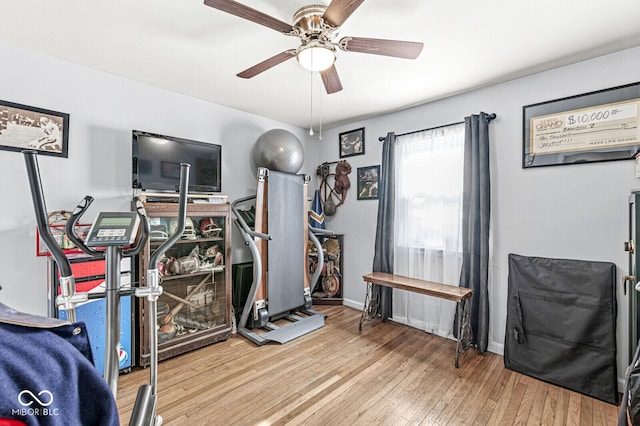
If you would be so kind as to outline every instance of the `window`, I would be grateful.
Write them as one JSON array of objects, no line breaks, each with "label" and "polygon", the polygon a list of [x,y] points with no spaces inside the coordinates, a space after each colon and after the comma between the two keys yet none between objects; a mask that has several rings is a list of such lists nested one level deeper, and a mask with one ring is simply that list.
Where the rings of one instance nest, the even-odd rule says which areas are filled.
[{"label": "window", "polygon": [[[465,124],[460,124],[396,137],[395,156],[396,192],[394,231],[395,235],[394,258],[394,273],[401,275],[458,286],[462,262],[462,247],[461,236]],[[454,302],[394,289],[392,311],[394,320],[443,336],[450,336],[455,310]]]},{"label": "window", "polygon": [[461,234],[460,230],[462,206],[464,147],[464,124],[452,126],[397,137],[396,158],[396,244],[400,246],[438,250],[449,250],[460,251],[461,243]]}]

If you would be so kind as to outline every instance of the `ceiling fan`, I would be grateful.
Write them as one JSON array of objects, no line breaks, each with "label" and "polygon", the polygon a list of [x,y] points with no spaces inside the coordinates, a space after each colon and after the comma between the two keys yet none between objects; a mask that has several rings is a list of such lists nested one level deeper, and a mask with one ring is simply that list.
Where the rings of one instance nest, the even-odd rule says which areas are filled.
[{"label": "ceiling fan", "polygon": [[296,49],[289,49],[267,59],[237,74],[240,78],[251,78],[295,56],[303,67],[311,71],[319,71],[327,93],[331,94],[342,90],[342,85],[334,64],[336,57],[336,49],[348,52],[356,52],[411,59],[418,58],[424,43],[373,38],[353,37],[344,37],[336,41],[337,33],[340,27],[365,0],[332,0],[328,6],[314,4],[300,8],[294,15],[292,25],[270,16],[257,10],[232,0],[204,0],[204,4],[211,7],[251,21],[275,30],[285,35],[298,37],[302,44]]}]

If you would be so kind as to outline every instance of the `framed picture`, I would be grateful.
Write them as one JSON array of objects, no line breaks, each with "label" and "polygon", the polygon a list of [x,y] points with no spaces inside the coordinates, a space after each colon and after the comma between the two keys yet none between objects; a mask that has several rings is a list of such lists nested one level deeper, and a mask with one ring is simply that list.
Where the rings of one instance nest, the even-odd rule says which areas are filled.
[{"label": "framed picture", "polygon": [[363,167],[357,169],[357,189],[358,193],[357,198],[359,200],[367,200],[378,199],[378,190],[380,170],[380,165],[373,166]]},{"label": "framed picture", "polygon": [[346,132],[344,132],[339,134],[339,154],[340,158],[343,158],[352,156],[365,154],[365,128],[360,128]]},{"label": "framed picture", "polygon": [[640,150],[640,82],[555,100],[529,105],[523,107],[523,168],[629,159],[633,159]]},{"label": "framed picture", "polygon": [[69,114],[19,104],[0,100],[0,149],[19,152],[28,149],[38,150],[40,154],[68,158],[68,142]]}]

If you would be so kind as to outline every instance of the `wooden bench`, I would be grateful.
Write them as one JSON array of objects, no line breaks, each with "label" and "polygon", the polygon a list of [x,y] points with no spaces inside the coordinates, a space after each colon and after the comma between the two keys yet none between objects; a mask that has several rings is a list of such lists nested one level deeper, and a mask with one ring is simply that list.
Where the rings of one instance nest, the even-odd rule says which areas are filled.
[{"label": "wooden bench", "polygon": [[374,272],[363,276],[364,281],[367,283],[367,290],[362,315],[360,320],[359,329],[361,332],[363,320],[372,320],[378,311],[378,306],[372,306],[380,302],[377,300],[372,300],[372,284],[409,291],[453,301],[456,302],[456,310],[458,330],[457,335],[457,342],[455,358],[455,367],[458,368],[459,364],[459,355],[465,352],[468,348],[470,339],[463,337],[470,336],[471,329],[470,325],[469,306],[469,302],[472,296],[472,290],[467,288],[457,287],[429,281],[381,272]]}]

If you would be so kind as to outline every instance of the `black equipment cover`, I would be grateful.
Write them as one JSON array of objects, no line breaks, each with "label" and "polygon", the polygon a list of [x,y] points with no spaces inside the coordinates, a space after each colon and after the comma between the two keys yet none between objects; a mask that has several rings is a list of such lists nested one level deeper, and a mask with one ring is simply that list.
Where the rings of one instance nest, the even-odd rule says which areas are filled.
[{"label": "black equipment cover", "polygon": [[616,268],[614,263],[533,257],[509,254],[509,264],[507,318],[504,354],[504,367],[614,404],[618,403],[616,356],[616,295],[615,290]]}]

